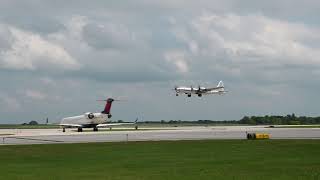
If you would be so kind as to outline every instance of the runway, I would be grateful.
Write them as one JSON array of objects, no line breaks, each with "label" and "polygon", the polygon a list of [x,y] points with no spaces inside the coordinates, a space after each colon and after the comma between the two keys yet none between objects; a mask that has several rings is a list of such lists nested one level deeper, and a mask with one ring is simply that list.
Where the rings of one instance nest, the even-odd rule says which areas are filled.
[{"label": "runway", "polygon": [[0,145],[31,144],[68,143],[104,142],[114,142],[137,141],[150,141],[173,140],[194,140],[217,139],[246,139],[246,132],[267,133],[271,134],[271,139],[320,139],[320,128],[267,128],[264,126],[214,126],[202,127],[197,126],[193,127],[182,127],[156,128],[156,130],[151,128],[144,128],[140,130],[130,130],[132,129],[117,131],[83,132],[79,133],[69,129],[64,134],[61,129],[0,129]]}]

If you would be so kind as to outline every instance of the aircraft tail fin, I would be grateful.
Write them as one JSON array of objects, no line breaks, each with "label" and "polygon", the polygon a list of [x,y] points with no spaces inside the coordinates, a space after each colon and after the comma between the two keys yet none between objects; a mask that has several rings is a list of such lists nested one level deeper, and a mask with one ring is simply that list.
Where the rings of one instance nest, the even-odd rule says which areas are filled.
[{"label": "aircraft tail fin", "polygon": [[219,88],[224,88],[224,86],[223,81],[219,81],[218,85],[216,86]]},{"label": "aircraft tail fin", "polygon": [[107,102],[106,103],[104,110],[100,113],[106,114],[110,114],[112,103],[114,100],[115,99],[109,98],[107,100],[103,100]]}]

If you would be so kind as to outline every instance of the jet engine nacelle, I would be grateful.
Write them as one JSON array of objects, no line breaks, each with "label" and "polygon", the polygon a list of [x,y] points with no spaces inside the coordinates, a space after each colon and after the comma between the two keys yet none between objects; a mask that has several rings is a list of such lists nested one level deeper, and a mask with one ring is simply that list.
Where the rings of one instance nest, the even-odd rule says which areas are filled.
[{"label": "jet engine nacelle", "polygon": [[93,119],[95,117],[93,113],[86,113],[86,117],[89,119]]}]

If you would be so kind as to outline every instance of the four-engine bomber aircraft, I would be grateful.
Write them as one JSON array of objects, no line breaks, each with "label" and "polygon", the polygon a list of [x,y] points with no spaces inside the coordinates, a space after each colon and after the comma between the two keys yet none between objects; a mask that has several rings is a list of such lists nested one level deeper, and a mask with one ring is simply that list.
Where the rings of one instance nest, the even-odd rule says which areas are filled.
[{"label": "four-engine bomber aircraft", "polygon": [[187,94],[188,97],[191,97],[191,94],[197,94],[200,98],[202,95],[215,94],[222,95],[228,92],[224,89],[224,87],[223,83],[224,82],[220,81],[217,86],[218,87],[209,88],[201,87],[200,85],[196,88],[192,87],[194,86],[186,87],[182,87],[184,86],[177,87],[177,85],[174,89],[176,92],[176,96],[179,96],[179,94]]},{"label": "four-engine bomber aircraft", "polygon": [[93,128],[93,131],[98,131],[98,127],[108,127],[121,125],[136,124],[138,119],[133,123],[107,123],[108,119],[112,117],[111,113],[110,113],[112,102],[117,100],[111,99],[113,98],[109,98],[106,100],[99,100],[102,101],[106,101],[106,104],[104,110],[100,113],[94,113],[88,112],[82,115],[64,118],[62,120],[60,124],[59,125],[63,127],[63,132],[65,132],[65,128],[68,127],[76,127],[78,128],[78,132],[82,132],[82,128]]}]

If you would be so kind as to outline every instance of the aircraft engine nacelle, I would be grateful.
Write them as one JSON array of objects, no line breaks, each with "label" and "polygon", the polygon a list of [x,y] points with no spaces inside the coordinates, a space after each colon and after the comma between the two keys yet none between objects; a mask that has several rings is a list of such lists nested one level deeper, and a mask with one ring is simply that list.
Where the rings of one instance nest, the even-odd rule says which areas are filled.
[{"label": "aircraft engine nacelle", "polygon": [[95,117],[93,113],[86,113],[86,115],[89,119],[93,119]]}]

